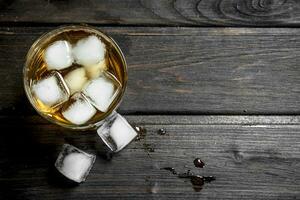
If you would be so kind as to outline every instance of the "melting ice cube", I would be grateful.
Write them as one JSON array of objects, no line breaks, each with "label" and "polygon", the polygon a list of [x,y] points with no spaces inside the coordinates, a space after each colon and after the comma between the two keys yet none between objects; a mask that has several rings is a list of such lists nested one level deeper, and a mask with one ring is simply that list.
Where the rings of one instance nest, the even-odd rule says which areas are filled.
[{"label": "melting ice cube", "polygon": [[97,64],[84,66],[86,70],[87,74],[88,77],[92,79],[94,79],[98,77],[106,70],[107,70],[107,64],[105,59],[103,60],[98,63]]},{"label": "melting ice cube", "polygon": [[66,85],[66,84],[63,79],[59,72],[55,71],[53,71],[46,77],[40,80],[33,83],[32,88],[33,95],[36,97],[37,102],[40,102],[49,107],[54,107],[59,105],[63,103],[68,100],[70,93],[69,95],[69,90]]},{"label": "melting ice cube", "polygon": [[112,151],[117,152],[121,150],[133,140],[137,135],[136,131],[133,128],[126,120],[125,118],[118,114],[116,114],[111,117],[112,118],[108,118],[106,122],[103,123],[97,131],[98,135],[100,136],[103,141]]},{"label": "melting ice cube", "polygon": [[93,35],[82,39],[78,41],[74,48],[73,49],[73,54],[75,59],[77,63],[85,66],[92,65],[99,63],[100,61],[104,59],[105,53],[105,44],[97,37]]},{"label": "melting ice cube", "polygon": [[59,70],[66,68],[72,65],[74,58],[73,60],[72,52],[72,48],[70,43],[64,40],[60,40],[51,44],[45,51],[44,59],[47,64],[47,68],[50,70],[54,69]]},{"label": "melting ice cube", "polygon": [[85,180],[89,173],[95,161],[96,157],[95,155],[89,154],[73,146],[68,144],[64,144],[62,150],[59,155],[55,163],[55,166],[59,172],[69,179],[79,183],[85,181]]},{"label": "melting ice cube", "polygon": [[74,124],[79,125],[86,123],[89,120],[95,115],[96,111],[97,110],[93,107],[82,93],[75,93],[70,99],[68,103],[62,108],[62,115],[69,121]]},{"label": "melting ice cube", "polygon": [[110,105],[118,94],[120,90],[121,86],[121,85],[117,79],[111,74],[107,72],[104,72],[101,76],[97,78],[90,81],[85,87],[83,92],[94,106],[99,110],[103,112],[106,112]]},{"label": "melting ice cube", "polygon": [[73,93],[81,91],[81,90],[87,81],[87,79],[86,72],[84,68],[78,68],[68,73],[64,78],[65,81],[70,90],[70,93],[73,94]]}]

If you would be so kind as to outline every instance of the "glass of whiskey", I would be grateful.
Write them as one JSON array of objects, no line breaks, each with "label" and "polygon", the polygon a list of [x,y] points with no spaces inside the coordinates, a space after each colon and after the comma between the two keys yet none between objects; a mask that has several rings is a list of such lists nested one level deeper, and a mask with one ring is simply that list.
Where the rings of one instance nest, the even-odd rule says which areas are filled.
[{"label": "glass of whiskey", "polygon": [[[34,42],[27,54],[23,72],[24,89],[29,100],[36,111],[43,117],[51,122],[66,128],[78,130],[98,129],[98,133],[101,139],[101,126],[111,119],[115,119],[115,116],[120,116],[115,111],[120,104],[125,92],[128,78],[127,65],[123,54],[120,48],[112,38],[96,28],[90,26],[75,25],[71,26],[64,26],[51,31],[43,35]],[[119,126],[124,128],[113,131],[115,137],[123,138],[128,133],[130,133],[130,142],[127,137],[126,144],[122,148],[132,141],[136,133],[131,126]],[[106,128],[105,135],[109,135]],[[118,127],[117,123],[114,127]]]}]

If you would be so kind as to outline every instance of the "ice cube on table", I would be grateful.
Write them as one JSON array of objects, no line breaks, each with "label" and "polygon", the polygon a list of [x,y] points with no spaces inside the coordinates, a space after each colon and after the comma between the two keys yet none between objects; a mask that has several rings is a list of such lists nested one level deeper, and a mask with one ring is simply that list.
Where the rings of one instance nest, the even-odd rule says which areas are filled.
[{"label": "ice cube on table", "polygon": [[97,37],[95,35],[91,35],[78,41],[73,49],[73,54],[75,59],[77,63],[85,66],[92,65],[99,63],[100,61],[104,59],[106,50],[105,48],[105,44]]},{"label": "ice cube on table", "polygon": [[83,87],[87,81],[88,80],[85,69],[82,67],[80,68],[78,68],[68,73],[64,78],[65,82],[66,82],[71,94],[81,91]]},{"label": "ice cube on table", "polygon": [[34,81],[32,87],[31,86],[33,95],[38,103],[42,103],[44,106],[52,108],[57,106],[67,101],[70,95],[70,94],[69,90],[60,73],[56,71],[53,71],[47,76],[38,81]]},{"label": "ice cube on table", "polygon": [[95,155],[89,154],[73,146],[68,144],[64,144],[60,153],[55,163],[55,166],[59,172],[69,179],[78,183],[85,181],[95,161],[96,157]]},{"label": "ice cube on table", "polygon": [[97,130],[97,132],[100,137],[105,144],[109,147],[111,151],[117,152],[121,150],[131,142],[137,135],[137,133],[132,126],[128,123],[126,119],[119,114],[116,113],[116,114],[106,120]]},{"label": "ice cube on table", "polygon": [[44,59],[47,65],[48,70],[54,70],[52,69],[60,70],[64,69],[72,65],[73,61],[74,61],[72,53],[72,47],[70,43],[64,40],[60,40],[51,44],[51,45],[46,48],[44,56]]},{"label": "ice cube on table", "polygon": [[85,123],[89,120],[96,114],[96,110],[89,102],[84,95],[85,94],[79,93],[74,93],[69,100],[62,109],[62,114],[64,117],[66,119],[72,123],[77,125],[81,125]]},{"label": "ice cube on table", "polygon": [[107,70],[107,64],[105,59],[103,60],[98,63],[97,64],[84,66],[86,70],[87,74],[88,77],[92,79],[94,79],[98,77],[106,70]]},{"label": "ice cube on table", "polygon": [[93,105],[99,110],[105,113],[113,101],[119,93],[121,89],[121,85],[119,81],[111,74],[107,72],[104,72],[101,76],[97,78],[90,81],[85,87],[83,91],[84,93]]}]

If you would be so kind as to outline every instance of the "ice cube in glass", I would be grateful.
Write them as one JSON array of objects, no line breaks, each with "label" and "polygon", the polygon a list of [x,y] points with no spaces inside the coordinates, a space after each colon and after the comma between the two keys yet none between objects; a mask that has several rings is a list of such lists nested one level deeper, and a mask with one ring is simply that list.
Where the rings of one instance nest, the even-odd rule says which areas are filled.
[{"label": "ice cube in glass", "polygon": [[118,95],[119,94],[121,89],[121,85],[119,81],[110,73],[109,72],[105,72],[102,74],[97,78],[90,81],[85,87],[83,92],[91,103],[100,111],[105,112],[107,111],[111,104]]},{"label": "ice cube in glass", "polygon": [[71,71],[64,76],[64,79],[69,89],[71,94],[73,94],[82,90],[82,89],[86,83],[88,79],[86,74],[86,70],[82,67],[80,68],[78,68]]},{"label": "ice cube in glass", "polygon": [[95,35],[91,35],[91,36],[86,37],[78,41],[73,49],[73,54],[76,62],[79,64],[84,66],[89,65],[93,65],[99,62],[104,59],[106,50],[105,44],[96,36]]},{"label": "ice cube in glass", "polygon": [[68,88],[60,73],[56,71],[53,71],[47,76],[39,80],[33,82],[32,89],[33,96],[34,96],[37,103],[44,106],[48,107],[53,108],[67,101],[70,95],[69,89]]},{"label": "ice cube in glass", "polygon": [[63,40],[58,40],[60,41],[56,41],[46,48],[44,56],[44,59],[47,65],[48,70],[61,70],[66,68],[72,65],[73,61],[72,48],[71,44],[67,41]]},{"label": "ice cube in glass", "polygon": [[89,102],[83,94],[79,92],[78,92],[74,94],[73,94],[67,103],[63,106],[62,110],[62,114],[64,117],[66,119],[72,123],[77,125],[81,125],[85,123],[89,120],[95,115],[97,111],[96,110]]}]

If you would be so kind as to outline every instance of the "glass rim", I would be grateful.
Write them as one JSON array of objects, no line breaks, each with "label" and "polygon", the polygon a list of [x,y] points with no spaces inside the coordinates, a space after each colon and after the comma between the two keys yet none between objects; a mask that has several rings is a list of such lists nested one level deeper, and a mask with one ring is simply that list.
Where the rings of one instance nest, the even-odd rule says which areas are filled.
[{"label": "glass rim", "polygon": [[[112,114],[119,106],[124,96],[125,92],[127,88],[128,74],[128,68],[126,60],[124,55],[121,49],[114,39],[96,27],[88,25],[62,25],[43,34],[36,39],[29,49],[27,53],[25,58],[25,62],[23,68],[23,86],[27,97],[30,103],[36,112],[45,119],[53,123],[61,126],[65,128],[76,130],[82,130],[95,129],[100,126],[102,121]],[[74,125],[76,124],[69,125],[59,121],[50,116],[47,116],[47,114],[43,113],[36,108],[30,89],[27,73],[28,66],[30,61],[29,57],[37,51],[37,47],[47,39],[48,37],[72,30],[76,31],[81,30],[88,31],[99,35],[109,41],[113,46],[116,50],[120,56],[123,65],[123,69],[125,74],[123,78],[124,78],[120,93],[115,101],[112,106],[113,106],[109,111],[105,112],[102,118],[95,122],[89,124],[79,125]]]}]

